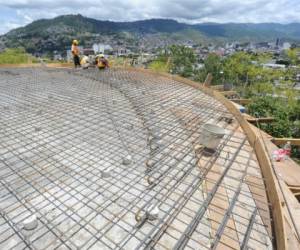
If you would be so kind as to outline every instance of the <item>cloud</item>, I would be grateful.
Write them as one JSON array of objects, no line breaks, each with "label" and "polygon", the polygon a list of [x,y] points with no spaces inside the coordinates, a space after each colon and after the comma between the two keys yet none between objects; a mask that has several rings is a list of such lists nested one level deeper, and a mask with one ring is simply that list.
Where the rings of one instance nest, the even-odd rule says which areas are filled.
[{"label": "cloud", "polygon": [[300,22],[300,0],[246,0],[242,1],[238,0],[165,0],[108,0],[33,0],[0,0],[0,20],[2,24],[0,29],[0,33],[5,32],[12,28],[30,23],[33,20],[44,18],[52,18],[59,15],[66,14],[75,14],[79,13],[85,16],[103,20],[124,21],[129,21],[152,18],[170,18],[189,23],[210,22],[279,22],[283,23],[296,22]]}]

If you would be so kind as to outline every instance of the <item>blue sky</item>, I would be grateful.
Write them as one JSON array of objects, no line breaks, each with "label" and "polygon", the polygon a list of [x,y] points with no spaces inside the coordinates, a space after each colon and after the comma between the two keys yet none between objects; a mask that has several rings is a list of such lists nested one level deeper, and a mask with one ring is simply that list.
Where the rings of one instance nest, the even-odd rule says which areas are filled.
[{"label": "blue sky", "polygon": [[210,22],[278,22],[283,23],[300,22],[300,0],[147,0],[48,0],[0,0],[0,35],[14,28],[26,25],[34,20],[45,18],[50,18],[64,14],[80,14],[90,17],[103,20],[128,21],[152,18],[170,18],[189,23]]}]

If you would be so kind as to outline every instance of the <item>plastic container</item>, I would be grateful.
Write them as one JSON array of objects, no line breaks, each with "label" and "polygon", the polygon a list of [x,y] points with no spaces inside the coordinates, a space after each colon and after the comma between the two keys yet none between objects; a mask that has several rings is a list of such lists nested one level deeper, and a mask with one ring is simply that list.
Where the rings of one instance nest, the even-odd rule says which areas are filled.
[{"label": "plastic container", "polygon": [[219,144],[221,140],[224,136],[226,134],[226,130],[221,127],[217,126],[218,125],[211,124],[207,123],[209,124],[204,124],[202,128],[202,133],[200,137],[200,143],[205,147],[209,149],[216,149]]},{"label": "plastic container", "polygon": [[278,150],[274,150],[272,154],[272,157],[273,161],[278,161],[276,162],[284,161],[286,158],[286,151],[283,149],[276,149]]}]

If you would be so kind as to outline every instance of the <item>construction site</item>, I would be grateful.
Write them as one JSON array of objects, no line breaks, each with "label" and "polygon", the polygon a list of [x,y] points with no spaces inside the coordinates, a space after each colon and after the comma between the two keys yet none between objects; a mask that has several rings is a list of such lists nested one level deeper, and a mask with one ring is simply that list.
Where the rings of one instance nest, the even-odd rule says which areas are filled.
[{"label": "construction site", "polygon": [[113,68],[102,71],[95,69],[80,70],[42,66],[38,67],[0,67],[0,249],[128,249],[300,249],[300,204],[294,193],[300,193],[300,167],[290,159],[280,162],[272,162],[271,153],[276,147],[268,135],[248,122],[232,102],[221,93],[213,89],[180,77],[143,70],[126,68]]}]

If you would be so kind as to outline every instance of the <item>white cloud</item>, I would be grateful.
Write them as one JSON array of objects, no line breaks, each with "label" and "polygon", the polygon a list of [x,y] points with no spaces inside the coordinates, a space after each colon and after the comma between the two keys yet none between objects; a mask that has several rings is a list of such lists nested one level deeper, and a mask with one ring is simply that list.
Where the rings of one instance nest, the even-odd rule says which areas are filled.
[{"label": "white cloud", "polygon": [[75,14],[79,13],[85,16],[103,20],[126,21],[153,18],[170,18],[189,23],[206,22],[278,22],[286,23],[291,22],[300,22],[300,0],[245,0],[243,1],[237,0],[147,0],[82,0],[12,0],[8,1],[0,0],[0,17],[8,10],[11,14],[6,18],[0,18],[2,25],[0,29],[2,33],[18,25],[24,25],[34,20],[42,18],[50,18],[64,14]]},{"label": "white cloud", "polygon": [[9,30],[14,29],[21,26],[23,24],[18,23],[8,22],[4,22],[0,27],[0,34],[3,34]]}]

